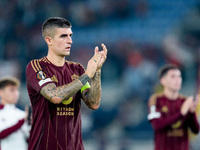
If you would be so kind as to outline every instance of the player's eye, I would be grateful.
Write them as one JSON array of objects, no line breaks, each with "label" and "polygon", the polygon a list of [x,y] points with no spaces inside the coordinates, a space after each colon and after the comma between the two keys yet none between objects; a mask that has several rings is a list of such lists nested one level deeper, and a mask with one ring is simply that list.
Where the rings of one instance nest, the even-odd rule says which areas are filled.
[{"label": "player's eye", "polygon": [[171,75],[171,78],[175,78],[175,75]]},{"label": "player's eye", "polygon": [[67,37],[67,35],[65,34],[60,35],[61,38]]}]

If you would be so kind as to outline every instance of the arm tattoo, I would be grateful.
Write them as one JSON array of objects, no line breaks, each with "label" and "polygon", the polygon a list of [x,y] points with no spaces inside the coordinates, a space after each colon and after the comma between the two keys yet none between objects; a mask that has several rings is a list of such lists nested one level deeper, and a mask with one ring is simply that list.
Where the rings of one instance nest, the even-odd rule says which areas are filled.
[{"label": "arm tattoo", "polygon": [[83,99],[87,106],[91,108],[94,105],[98,105],[100,104],[101,94],[101,72],[96,72],[94,77],[91,80],[91,87],[88,91],[84,92],[82,96],[83,96]]},{"label": "arm tattoo", "polygon": [[83,75],[79,77],[80,82],[81,80],[82,85],[85,85],[89,80],[90,79],[88,75],[84,74]]},{"label": "arm tattoo", "polygon": [[62,101],[72,96],[80,90],[83,85],[83,83],[86,83],[89,79],[89,77],[88,76],[84,74],[85,75],[83,75],[77,79],[68,84],[56,87],[57,86],[53,83],[48,84],[45,86],[40,90],[40,94],[44,96],[47,99],[51,101],[53,97],[57,97],[62,99]]}]

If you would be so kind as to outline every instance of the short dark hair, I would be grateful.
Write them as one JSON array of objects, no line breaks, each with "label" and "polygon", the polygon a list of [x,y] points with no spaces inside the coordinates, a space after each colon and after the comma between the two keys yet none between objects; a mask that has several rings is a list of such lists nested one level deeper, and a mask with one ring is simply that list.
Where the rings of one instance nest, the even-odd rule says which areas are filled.
[{"label": "short dark hair", "polygon": [[177,68],[179,67],[173,64],[167,64],[163,66],[159,69],[158,73],[159,79],[160,79],[166,75],[169,70],[177,70],[175,69],[179,70],[181,69]]},{"label": "short dark hair", "polygon": [[64,18],[60,17],[51,17],[49,18],[43,23],[42,28],[42,34],[44,39],[46,36],[50,36],[50,37],[54,36],[54,32],[52,32],[52,28],[53,30],[55,27],[62,28],[71,28],[72,26],[70,22]]},{"label": "short dark hair", "polygon": [[4,77],[0,79],[0,90],[10,85],[12,86],[16,86],[19,87],[20,83],[18,79],[14,77]]}]

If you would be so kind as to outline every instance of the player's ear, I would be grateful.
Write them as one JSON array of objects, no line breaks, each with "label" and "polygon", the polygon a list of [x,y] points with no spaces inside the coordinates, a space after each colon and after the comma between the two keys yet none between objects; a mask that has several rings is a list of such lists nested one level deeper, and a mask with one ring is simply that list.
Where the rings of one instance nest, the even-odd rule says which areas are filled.
[{"label": "player's ear", "polygon": [[2,89],[0,89],[0,99],[2,94]]},{"label": "player's ear", "polygon": [[165,81],[166,83],[165,78],[161,78],[160,81],[161,85],[165,85]]},{"label": "player's ear", "polygon": [[46,35],[45,40],[47,44],[48,45],[52,45],[52,41],[51,37],[47,36]]}]

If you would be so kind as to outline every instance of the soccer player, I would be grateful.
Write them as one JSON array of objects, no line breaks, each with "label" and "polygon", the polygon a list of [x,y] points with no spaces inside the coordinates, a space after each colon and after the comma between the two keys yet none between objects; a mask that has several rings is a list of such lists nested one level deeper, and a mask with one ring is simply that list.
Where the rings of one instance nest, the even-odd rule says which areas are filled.
[{"label": "soccer player", "polygon": [[28,146],[27,141],[27,139],[29,135],[29,130],[28,125],[26,121],[28,116],[28,110],[25,112],[15,107],[15,105],[17,102],[19,98],[19,80],[13,77],[9,77],[11,78],[4,78],[0,79],[0,96],[1,100],[0,107],[0,149],[3,150],[27,150]]},{"label": "soccer player", "polygon": [[102,43],[103,50],[99,51],[98,47],[95,47],[95,55],[88,61],[86,72],[81,64],[66,60],[65,57],[70,55],[70,51],[72,43],[72,31],[70,22],[64,18],[58,17],[51,17],[44,22],[42,28],[42,34],[48,46],[48,54],[44,58],[32,60],[28,65],[26,71],[27,83],[27,87],[32,107],[32,116],[33,118],[28,150],[84,150],[81,132],[81,114],[80,110],[81,104],[81,98],[88,107],[95,110],[99,108],[101,96],[101,68],[105,61],[107,56],[107,51],[106,46]]},{"label": "soccer player", "polygon": [[149,109],[148,120],[150,121],[155,133],[155,150],[188,150],[189,148],[188,133],[188,129],[191,129],[192,132],[197,134],[199,131],[199,125],[195,113],[196,108],[199,102],[199,97],[197,94],[195,97],[191,96],[187,98],[181,95],[179,92],[181,88],[182,82],[181,72],[177,66],[168,64],[160,68],[159,74],[160,82],[164,89],[162,94],[155,94],[150,97],[149,104]]}]

